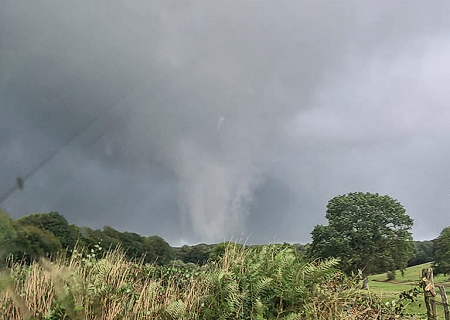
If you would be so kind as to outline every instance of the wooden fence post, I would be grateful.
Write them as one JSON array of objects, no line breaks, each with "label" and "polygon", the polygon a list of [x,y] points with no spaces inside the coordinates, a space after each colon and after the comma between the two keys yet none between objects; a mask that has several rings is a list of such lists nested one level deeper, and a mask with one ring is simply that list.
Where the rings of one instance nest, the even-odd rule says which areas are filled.
[{"label": "wooden fence post", "polygon": [[448,301],[446,293],[444,286],[438,286],[439,288],[442,301],[443,307],[444,305],[445,320],[450,320],[450,316],[449,307]]},{"label": "wooden fence post", "polygon": [[423,268],[422,271],[422,275],[421,286],[424,291],[424,295],[425,305],[427,309],[427,320],[437,320],[436,308],[436,304],[435,297],[437,294],[435,290],[434,282],[433,277],[433,268]]}]

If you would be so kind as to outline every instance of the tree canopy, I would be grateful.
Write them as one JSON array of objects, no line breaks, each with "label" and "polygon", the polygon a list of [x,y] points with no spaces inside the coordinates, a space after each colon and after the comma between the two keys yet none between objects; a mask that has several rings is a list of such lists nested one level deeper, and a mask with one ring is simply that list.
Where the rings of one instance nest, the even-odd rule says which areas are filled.
[{"label": "tree canopy", "polygon": [[338,196],[330,200],[327,206],[326,217],[328,221],[328,226],[320,225],[316,226],[312,232],[312,243],[309,249],[309,257],[314,258],[322,258],[335,257],[340,259],[342,269],[348,273],[362,271],[364,276],[374,273],[405,269],[413,251],[413,243],[410,231],[414,221],[407,215],[403,206],[396,200],[387,195],[382,196],[378,194],[356,192]]},{"label": "tree canopy", "polygon": [[414,241],[415,248],[414,251],[414,255],[408,262],[408,267],[425,263],[434,261],[434,252],[433,254],[434,249],[434,245],[433,241],[429,240],[425,240],[427,241]]},{"label": "tree canopy", "polygon": [[174,253],[176,258],[186,263],[192,263],[196,264],[201,265],[205,264],[209,259],[212,251],[216,245],[210,244],[201,243],[196,245],[191,246],[185,245],[179,248],[174,248]]},{"label": "tree canopy", "polygon": [[55,235],[59,240],[63,248],[73,248],[76,242],[80,236],[80,234],[75,232],[75,229],[69,225],[67,221],[62,215],[57,212],[51,212],[49,213],[34,213],[23,217],[17,220],[18,223],[24,226],[27,225],[36,227],[45,230],[49,231]]},{"label": "tree canopy", "polygon": [[57,212],[43,213],[34,213],[15,220],[10,218],[8,214],[0,209],[0,268],[5,262],[7,257],[11,256],[15,259],[31,262],[42,257],[55,257],[61,252],[69,256],[76,244],[83,250],[93,250],[97,246],[104,250],[115,249],[118,245],[123,249],[127,258],[134,259],[144,258],[145,262],[161,264],[169,264],[175,257],[174,250],[164,239],[158,236],[143,237],[138,234],[130,232],[121,232],[109,226],[105,226],[102,230],[96,230],[86,227],[80,228],[72,224],[68,224],[67,220]]},{"label": "tree canopy", "polygon": [[15,243],[15,249],[12,253],[15,258],[29,262],[36,260],[42,257],[46,257],[55,256],[62,251],[62,247],[58,238],[50,231],[31,225],[24,225],[16,224],[15,226],[17,233],[17,237]]},{"label": "tree canopy", "polygon": [[143,243],[145,250],[146,254],[145,259],[146,262],[155,262],[158,264],[166,264],[170,262],[174,257],[174,252],[171,246],[162,238],[158,236],[150,236],[143,239]]},{"label": "tree canopy", "polygon": [[444,228],[438,238],[434,240],[434,253],[435,261],[433,267],[436,274],[443,274],[445,275],[450,274],[450,226],[445,228]]}]

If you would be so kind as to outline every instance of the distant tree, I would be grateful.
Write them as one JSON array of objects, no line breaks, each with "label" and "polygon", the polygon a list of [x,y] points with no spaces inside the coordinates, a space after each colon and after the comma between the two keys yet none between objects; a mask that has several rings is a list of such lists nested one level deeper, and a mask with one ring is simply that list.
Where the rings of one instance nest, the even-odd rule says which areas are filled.
[{"label": "distant tree", "polygon": [[408,261],[408,267],[434,261],[434,257],[433,248],[434,246],[433,241],[414,241],[414,254],[412,258]]},{"label": "distant tree", "polygon": [[310,249],[310,244],[299,244],[297,243],[292,245],[293,247],[301,258],[303,258],[307,257],[308,253]]},{"label": "distant tree", "polygon": [[76,242],[79,238],[80,234],[76,232],[76,229],[70,226],[65,218],[57,212],[51,212],[49,213],[34,213],[23,217],[17,220],[17,222],[23,225],[30,225],[38,227],[38,228],[52,232],[59,240],[63,248],[73,248]]},{"label": "distant tree", "polygon": [[388,271],[387,274],[387,278],[390,282],[391,281],[396,279],[396,272],[394,271]]},{"label": "distant tree", "polygon": [[[75,241],[74,243],[72,242],[74,247],[76,245],[80,247],[84,247],[85,245],[84,241],[82,236],[80,227],[74,224],[69,224],[69,236],[71,240],[71,241]],[[73,247],[71,246],[70,246],[68,247]]]},{"label": "distant tree", "polygon": [[145,246],[144,241],[145,243],[145,238],[136,233],[126,232],[120,232],[109,226],[105,226],[102,231],[103,235],[112,243],[116,243],[120,244],[121,248],[124,250],[127,257],[132,259],[137,258],[141,258],[146,252]]},{"label": "distant tree", "polygon": [[435,261],[433,265],[434,270],[436,274],[442,274],[446,275],[450,274],[450,226],[443,229],[438,238],[434,240],[434,253]]},{"label": "distant tree", "polygon": [[193,263],[198,265],[202,265],[206,263],[210,256],[211,252],[215,245],[211,244],[207,244],[201,243],[203,244],[192,245],[194,246],[185,245],[180,248],[174,248],[175,257],[185,263]]},{"label": "distant tree", "polygon": [[[88,227],[81,227],[80,231],[82,238],[81,240],[88,249],[93,249],[95,245],[100,245],[105,251],[116,248],[119,245],[120,241],[119,239],[114,237],[115,236],[110,236],[112,233],[108,231],[106,233],[101,230],[95,230]],[[116,232],[115,230],[110,228]]]},{"label": "distant tree", "polygon": [[144,238],[143,242],[144,246],[144,250],[146,254],[145,259],[146,262],[153,263],[161,264],[162,265],[167,264],[175,258],[174,252],[171,246],[162,238],[158,236],[150,236],[145,238]]},{"label": "distant tree", "polygon": [[367,287],[369,274],[385,272],[398,269],[403,271],[407,265],[407,261],[411,257],[413,250],[412,236],[410,232],[414,221],[407,215],[403,206],[396,200],[387,195],[383,196],[376,194],[356,192],[338,196],[330,200],[327,206],[326,218],[329,222],[327,226],[317,225],[312,232],[312,243],[309,249],[309,257],[314,258],[322,258],[335,257],[340,259],[341,268],[348,273],[361,271],[363,276],[363,288]]},{"label": "distant tree", "polygon": [[206,264],[210,257],[212,251],[215,246],[215,244],[207,244],[201,243],[203,244],[199,244],[192,246],[190,251],[189,258],[187,262],[191,262],[200,265]]},{"label": "distant tree", "polygon": [[210,254],[209,259],[209,260],[216,261],[220,260],[225,254],[226,251],[230,249],[233,250],[239,250],[243,249],[243,245],[239,243],[228,241],[215,245]]},{"label": "distant tree", "polygon": [[18,223],[14,223],[17,236],[14,243],[14,250],[12,253],[15,258],[30,262],[34,260],[37,260],[43,257],[53,257],[63,250],[58,238],[51,232],[32,225],[23,225]]},{"label": "distant tree", "polygon": [[17,237],[17,235],[10,217],[6,212],[0,209],[0,267],[3,265],[7,256],[14,251],[15,242]]},{"label": "distant tree", "polygon": [[117,230],[112,227],[108,226],[104,226],[102,230],[102,233],[107,236],[111,238],[113,238],[119,240],[121,235],[120,231]]},{"label": "distant tree", "polygon": [[122,246],[126,252],[127,257],[132,258],[141,258],[146,252],[144,246],[144,240],[145,238],[135,233],[127,232],[122,232],[124,233],[120,233],[119,238],[120,241]]}]

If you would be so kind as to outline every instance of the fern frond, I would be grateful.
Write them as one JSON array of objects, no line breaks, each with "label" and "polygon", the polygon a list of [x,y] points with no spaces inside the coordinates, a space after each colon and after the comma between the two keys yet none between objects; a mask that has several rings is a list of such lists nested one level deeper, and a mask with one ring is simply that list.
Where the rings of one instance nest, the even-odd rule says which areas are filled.
[{"label": "fern frond", "polygon": [[185,305],[183,301],[180,300],[176,300],[169,303],[166,309],[167,313],[170,315],[171,319],[181,319],[183,315],[185,309]]},{"label": "fern frond", "polygon": [[298,313],[291,313],[287,315],[286,315],[281,318],[281,320],[302,320],[302,315]]}]

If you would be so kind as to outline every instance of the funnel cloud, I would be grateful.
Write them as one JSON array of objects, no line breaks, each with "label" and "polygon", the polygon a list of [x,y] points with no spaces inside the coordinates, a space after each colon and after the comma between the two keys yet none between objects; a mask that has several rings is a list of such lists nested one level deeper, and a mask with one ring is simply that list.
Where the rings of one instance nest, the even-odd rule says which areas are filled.
[{"label": "funnel cloud", "polygon": [[[326,203],[334,196],[354,191],[387,193],[401,202],[415,222],[414,239],[434,239],[450,221],[449,176],[450,168],[449,131],[450,39],[450,2],[442,0],[398,2],[386,1],[237,1],[213,2],[204,0],[126,1],[25,1],[0,0],[0,194],[8,194],[0,205],[14,217],[36,212],[58,211],[74,224],[99,228],[105,225],[146,235],[159,234],[173,245],[244,238],[253,243],[281,241],[308,242],[314,225],[325,223]],[[18,177],[24,178],[22,191],[15,187]]]}]

